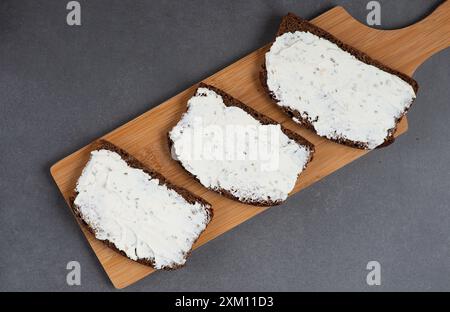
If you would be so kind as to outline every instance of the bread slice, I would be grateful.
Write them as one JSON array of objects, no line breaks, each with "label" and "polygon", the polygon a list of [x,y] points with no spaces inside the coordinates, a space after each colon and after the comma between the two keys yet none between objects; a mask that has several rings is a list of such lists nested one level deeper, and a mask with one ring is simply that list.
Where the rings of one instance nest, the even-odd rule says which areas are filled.
[{"label": "bread slice", "polygon": [[[269,206],[279,204],[286,199],[288,194],[294,186],[298,176],[312,159],[314,148],[312,144],[299,135],[283,127],[273,120],[258,112],[221,90],[201,82],[194,95],[188,102],[188,108],[177,124],[168,134],[173,157],[194,177],[204,186],[227,197],[244,203],[261,206]],[[260,146],[269,146],[270,151],[267,149],[261,152]],[[197,134],[199,139],[194,141]]]},{"label": "bread slice", "polygon": [[90,158],[78,180],[74,195],[71,199],[71,206],[75,214],[97,238],[126,257],[157,269],[173,269],[183,266],[195,242],[211,220],[213,213],[209,203],[185,189],[176,186],[167,181],[163,175],[147,167],[125,151],[109,142],[102,140],[95,144]]},{"label": "bread slice", "polygon": [[417,82],[412,78],[373,59],[362,51],[344,43],[326,31],[289,12],[282,20],[275,40],[266,54],[265,63],[260,74],[262,85],[271,98],[295,121],[313,130],[318,134],[339,143],[362,149],[370,149],[387,145],[393,142],[393,136],[399,121],[407,112],[413,101],[418,90]]}]

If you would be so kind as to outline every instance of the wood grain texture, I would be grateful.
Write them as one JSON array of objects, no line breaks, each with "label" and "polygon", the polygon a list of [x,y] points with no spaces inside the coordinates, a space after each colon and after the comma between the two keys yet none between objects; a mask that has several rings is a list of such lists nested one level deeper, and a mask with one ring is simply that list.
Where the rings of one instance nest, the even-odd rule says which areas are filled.
[{"label": "wood grain texture", "polygon": [[[145,164],[164,174],[169,180],[204,198],[213,205],[214,218],[193,248],[197,248],[241,223],[267,209],[246,205],[230,200],[204,188],[186,173],[178,163],[171,159],[167,139],[167,133],[177,122],[186,108],[186,102],[195,90],[193,86],[104,136],[103,137],[127,151]],[[330,32],[343,41],[363,51],[389,66],[410,75],[430,56],[450,45],[450,2],[445,2],[429,16],[416,24],[402,29],[389,31],[372,29],[356,21],[341,7],[335,7],[311,21]],[[333,143],[318,136],[294,123],[275,106],[263,91],[259,81],[259,71],[268,46],[264,46],[208,78],[202,81],[222,89],[257,110],[280,122],[286,127],[302,135],[317,146],[314,159],[298,180],[292,194],[305,188],[368,152]],[[113,284],[117,288],[123,288],[152,273],[153,269],[130,260],[105,246],[82,227],[83,232]],[[88,159],[92,143],[52,165],[51,174],[67,202],[73,191],[77,180]],[[407,122],[405,117],[400,123],[395,137],[407,131]],[[185,269],[189,269],[189,261]]]}]

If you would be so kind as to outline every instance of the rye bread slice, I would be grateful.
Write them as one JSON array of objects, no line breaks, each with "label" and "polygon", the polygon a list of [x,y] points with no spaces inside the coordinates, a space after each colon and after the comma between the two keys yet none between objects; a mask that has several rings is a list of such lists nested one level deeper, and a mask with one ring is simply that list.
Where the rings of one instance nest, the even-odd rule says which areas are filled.
[{"label": "rye bread slice", "polygon": [[[292,13],[289,13],[283,17],[276,36],[277,38],[285,33],[300,31],[309,32],[317,36],[325,39],[335,44],[343,50],[351,54],[360,61],[378,68],[384,71],[399,77],[411,86],[417,95],[418,89],[418,85],[416,81],[407,75],[388,66],[372,58],[365,53],[343,42],[328,32],[304,19],[303,19]],[[314,126],[307,118],[303,118],[299,111],[280,105],[279,107],[292,118],[296,118],[300,124],[315,132]],[[389,130],[386,138],[383,144],[379,145],[377,148],[389,145],[394,142],[394,136],[397,126],[400,121],[406,114],[409,108],[408,106],[396,120],[395,127]],[[270,91],[267,85],[267,73],[264,59],[260,76],[260,80],[264,90],[277,105],[278,101],[275,97],[272,91]],[[345,138],[333,139],[332,137],[332,141],[349,146],[362,149],[368,148],[364,142],[353,141]],[[272,47],[273,41],[269,49]]]},{"label": "rye bread slice", "polygon": [[[213,217],[213,211],[210,203],[186,189],[175,185],[169,181],[160,173],[144,165],[144,164],[127,152],[108,141],[104,140],[98,140],[93,145],[90,151],[105,149],[119,154],[124,161],[132,168],[140,169],[151,176],[151,177],[159,180],[159,185],[164,185],[169,189],[173,190],[183,197],[189,204],[198,203],[203,204],[208,214],[208,218],[206,225],[206,227]],[[73,212],[77,218],[91,233],[95,235],[95,231],[83,218],[78,207],[74,202],[78,193],[74,189],[74,194],[70,197],[69,201]],[[129,258],[124,251],[118,249],[114,243],[108,240],[99,240],[107,246],[124,256]],[[150,259],[138,259],[133,261],[155,268],[154,265],[154,261]],[[184,266],[185,264],[181,265],[176,265],[163,267],[162,270],[173,270]],[[192,249],[184,255],[184,259],[188,258],[192,250]],[[198,235],[200,236],[203,231]]]},{"label": "rye bread slice", "polygon": [[[220,89],[202,82],[200,82],[194,94],[196,94],[198,88],[205,88],[215,92],[222,97],[225,106],[230,107],[236,107],[240,108],[264,125],[278,125],[279,123],[263,114],[257,111]],[[266,201],[255,201],[241,200],[237,197],[227,190],[221,188],[217,189],[207,188],[218,193],[228,198],[239,202],[256,206],[260,206],[264,207],[278,205],[284,202],[280,200],[274,201],[270,200]],[[303,170],[305,169],[308,164],[312,161],[314,152],[314,145],[300,135],[280,125],[283,133],[289,138],[293,140],[298,144],[306,146],[310,150],[309,158]],[[185,170],[186,172],[200,183],[200,180],[193,174],[186,169],[181,161],[176,160]],[[172,150],[173,142],[168,134],[169,149]]]}]

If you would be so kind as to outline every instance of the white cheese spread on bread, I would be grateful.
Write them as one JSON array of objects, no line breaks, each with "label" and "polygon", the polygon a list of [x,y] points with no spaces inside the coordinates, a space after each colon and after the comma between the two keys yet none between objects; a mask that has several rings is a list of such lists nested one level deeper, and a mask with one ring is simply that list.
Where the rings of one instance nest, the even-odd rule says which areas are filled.
[{"label": "white cheese spread on bread", "polygon": [[[222,96],[210,89],[200,87],[192,98],[188,102],[188,109],[176,126],[170,131],[169,135],[171,140],[174,157],[207,188],[221,192],[225,191],[241,202],[257,204],[269,204],[278,203],[286,199],[289,193],[293,188],[299,175],[305,167],[310,158],[312,152],[309,146],[303,145],[288,137],[282,130],[279,124],[263,124],[240,107],[225,105]],[[251,157],[253,146],[256,153]],[[256,147],[264,145],[263,151]],[[236,142],[243,139],[242,145]]]},{"label": "white cheese spread on bread", "polygon": [[152,262],[155,269],[176,267],[185,264],[187,254],[191,249],[193,244],[209,222],[210,216],[206,206],[198,202],[192,204],[188,202],[176,191],[168,188],[165,184],[159,185],[159,180],[154,178],[142,170],[129,166],[118,153],[104,149],[92,151],[91,156],[78,181],[76,188],[77,195],[74,201],[80,216],[94,232],[96,239],[105,240],[114,244],[116,248],[123,252],[131,259],[135,260],[142,259]]},{"label": "white cheese spread on bread", "polygon": [[397,76],[365,63],[330,41],[305,31],[286,32],[277,37],[265,57],[267,76],[267,87],[279,105],[300,113],[302,118],[308,121],[319,135],[339,141],[344,140],[358,142],[368,149],[372,149],[384,143],[388,136],[390,131],[395,128],[397,119],[404,114],[411,104],[416,96],[412,86]]}]

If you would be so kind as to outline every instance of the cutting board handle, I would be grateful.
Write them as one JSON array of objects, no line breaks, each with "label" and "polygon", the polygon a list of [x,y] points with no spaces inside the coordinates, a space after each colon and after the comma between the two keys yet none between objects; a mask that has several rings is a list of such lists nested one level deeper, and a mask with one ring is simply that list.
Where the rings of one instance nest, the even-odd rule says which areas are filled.
[{"label": "cutting board handle", "polygon": [[[441,4],[429,15],[420,21],[407,27],[393,30],[383,30],[372,28],[360,22],[354,18],[342,7],[338,6],[326,12],[312,21],[320,26],[322,24],[338,24],[343,27],[333,27],[331,32],[339,38],[345,38],[345,42],[364,51],[370,51],[369,55],[382,62],[406,74],[412,76],[416,69],[429,58],[434,54],[450,46],[450,0],[447,0]],[[347,33],[353,33],[354,36],[349,37]]]},{"label": "cutting board handle", "polygon": [[450,46],[450,1],[446,1],[441,4],[429,15],[422,20],[410,26],[397,30],[392,30],[400,33],[402,39],[399,53],[406,55],[405,59],[409,60],[409,64],[405,66],[407,72],[412,75],[418,67],[434,54]]}]

